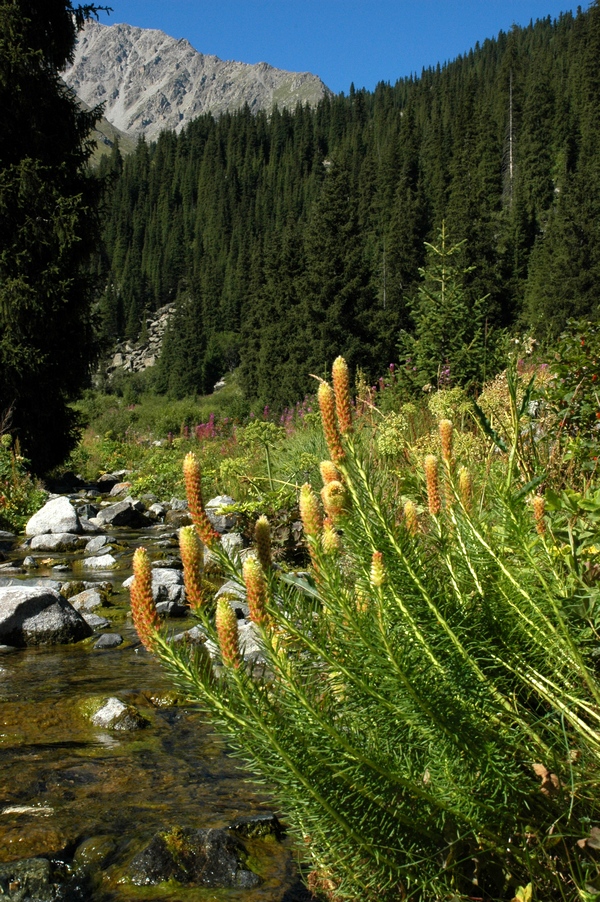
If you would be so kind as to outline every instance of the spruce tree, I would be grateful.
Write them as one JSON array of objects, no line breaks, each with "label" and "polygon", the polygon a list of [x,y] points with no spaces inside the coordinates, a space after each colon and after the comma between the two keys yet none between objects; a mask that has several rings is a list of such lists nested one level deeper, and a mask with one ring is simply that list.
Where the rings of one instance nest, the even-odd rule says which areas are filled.
[{"label": "spruce tree", "polygon": [[90,136],[99,111],[83,111],[60,77],[60,72],[72,58],[78,27],[97,10],[93,6],[73,7],[69,0],[1,0],[0,13],[0,415],[37,472],[43,472],[64,459],[76,439],[75,417],[68,405],[85,382],[95,358],[96,346],[91,309],[92,282],[87,265],[98,240],[97,207],[101,182],[90,175],[87,164],[94,146]]}]

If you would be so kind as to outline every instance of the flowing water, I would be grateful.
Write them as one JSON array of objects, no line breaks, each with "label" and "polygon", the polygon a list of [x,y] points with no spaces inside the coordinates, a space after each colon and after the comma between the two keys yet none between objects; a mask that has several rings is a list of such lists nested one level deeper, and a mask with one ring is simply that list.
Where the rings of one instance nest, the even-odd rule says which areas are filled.
[{"label": "flowing water", "polygon": [[[268,902],[295,897],[295,891],[285,891],[295,880],[289,851],[270,837],[250,843],[249,851],[264,882],[255,890],[205,890],[176,887],[136,887],[127,882],[127,863],[157,831],[180,825],[202,828],[227,826],[238,817],[268,811],[268,800],[260,798],[237,763],[227,756],[202,711],[178,696],[157,663],[140,647],[131,624],[127,593],[120,589],[112,598],[112,606],[96,611],[111,621],[110,631],[120,632],[125,641],[119,648],[101,650],[92,648],[97,636],[75,645],[25,649],[0,654],[0,862],[43,856],[86,867],[94,884],[90,897],[99,902],[138,899],[155,899],[188,902],[219,900]],[[148,722],[146,729],[121,733],[94,727],[88,718],[91,702],[112,696],[134,705]],[[123,543],[118,572],[98,574],[97,580],[110,578],[117,590],[130,571],[131,553],[142,537],[123,530],[117,539]],[[72,573],[38,570],[35,575],[64,580],[83,578],[75,555],[58,555]],[[168,531],[152,530],[154,543],[168,545]],[[170,622],[177,632],[194,624],[178,620]],[[145,530],[143,542],[152,547]]]}]

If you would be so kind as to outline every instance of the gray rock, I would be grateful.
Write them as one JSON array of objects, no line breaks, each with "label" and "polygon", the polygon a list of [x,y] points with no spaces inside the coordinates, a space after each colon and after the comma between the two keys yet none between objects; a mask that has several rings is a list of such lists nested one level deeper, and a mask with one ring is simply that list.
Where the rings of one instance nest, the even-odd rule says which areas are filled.
[{"label": "gray rock", "polygon": [[37,562],[35,558],[31,556],[26,556],[23,561],[23,567],[30,569],[34,569],[38,567]]},{"label": "gray rock", "polygon": [[110,489],[109,495],[114,497],[119,495],[124,494],[131,488],[131,483],[127,482],[118,482]]},{"label": "gray rock", "polygon": [[97,556],[85,558],[81,561],[81,565],[87,569],[100,570],[109,570],[117,566],[117,562],[111,553]]},{"label": "gray rock", "polygon": [[101,524],[92,522],[92,520],[80,516],[80,523],[82,534],[93,535],[97,534],[103,530],[103,526]]},{"label": "gray rock", "polygon": [[148,513],[155,516],[155,518],[160,519],[164,518],[167,511],[164,505],[160,503],[152,503],[148,509]]},{"label": "gray rock", "polygon": [[111,649],[120,646],[124,641],[122,635],[115,633],[103,633],[94,644],[94,649]]},{"label": "gray rock", "polygon": [[278,839],[282,838],[284,832],[281,824],[276,815],[270,812],[261,813],[249,816],[239,817],[230,825],[229,829],[241,836],[252,838],[260,837],[270,835],[274,836]]},{"label": "gray rock", "polygon": [[[211,888],[250,888],[258,886],[261,881],[258,876],[244,867],[247,852],[241,840],[228,831],[215,828],[198,830],[185,827],[174,827],[170,831],[157,833],[146,848],[133,859],[130,866],[130,876],[133,884],[140,886],[151,886],[170,880],[183,884]],[[183,843],[186,849],[186,855],[174,855],[171,849]]]},{"label": "gray rock", "polygon": [[69,601],[74,608],[80,612],[92,612],[97,608],[103,606],[103,600],[101,594],[95,589],[89,589],[70,597]]},{"label": "gray rock", "polygon": [[228,596],[229,603],[239,620],[247,618],[249,614],[249,608],[246,599],[246,594],[245,590],[235,582],[228,580],[221,586],[215,595],[215,601],[224,595]]},{"label": "gray rock", "polygon": [[163,601],[156,604],[156,610],[159,615],[165,617],[181,618],[187,616],[189,613],[189,608],[174,601]]},{"label": "gray rock", "polygon": [[202,627],[196,625],[190,629],[173,636],[172,640],[173,644],[204,645],[206,638],[206,634]]},{"label": "gray rock", "polygon": [[0,864],[0,894],[11,902],[67,902],[84,902],[85,894],[82,889],[75,886],[68,887],[64,884],[57,882],[57,876],[49,861],[44,858],[34,858]]},{"label": "gray rock", "polygon": [[237,520],[237,514],[222,514],[218,511],[223,507],[235,504],[234,499],[226,495],[221,495],[213,498],[208,501],[205,506],[206,512],[208,517],[216,531],[223,533],[230,531],[235,527]]},{"label": "gray rock", "polygon": [[174,497],[170,501],[170,509],[174,511],[188,511],[188,504],[187,500],[183,499],[178,499]]},{"label": "gray rock", "polygon": [[52,533],[81,533],[81,528],[77,514],[67,497],[59,496],[45,504],[26,524],[25,530],[26,536],[34,536]]},{"label": "gray rock", "polygon": [[192,521],[190,514],[187,510],[168,510],[165,515],[165,524],[166,524],[178,529],[184,526],[191,525]]},{"label": "gray rock", "polygon": [[66,551],[71,551],[82,545],[85,540],[80,536],[73,533],[61,533],[39,534],[32,538],[30,546],[31,550],[44,551],[53,551],[57,552]]},{"label": "gray rock", "polygon": [[[154,601],[158,603],[163,601],[178,602],[184,603],[185,599],[185,591],[182,570],[159,568],[152,570],[152,588]],[[122,583],[124,588],[129,588],[134,578],[130,577]]]},{"label": "gray rock", "polygon": [[238,626],[239,644],[240,652],[244,660],[252,664],[265,663],[266,659],[258,627],[252,621],[239,621]]},{"label": "gray rock", "polygon": [[125,705],[120,699],[113,697],[107,699],[105,704],[91,717],[92,723],[96,726],[111,729],[117,731],[133,731],[141,729],[149,724],[132,706]]},{"label": "gray rock", "polygon": [[62,587],[62,582],[46,577],[26,579],[8,578],[0,578],[0,588],[19,588],[23,589],[36,588],[41,588],[41,587],[59,592]]},{"label": "gray rock", "polygon": [[79,613],[57,591],[41,588],[0,588],[0,642],[18,647],[70,643],[79,641],[91,635],[92,630]]},{"label": "gray rock", "polygon": [[110,525],[116,527],[124,526],[135,527],[140,525],[140,514],[129,501],[120,501],[101,510],[92,522],[98,522],[102,525]]},{"label": "gray rock", "polygon": [[89,555],[95,555],[101,549],[106,549],[106,545],[110,545],[112,538],[105,535],[98,535],[88,541],[85,547],[85,553]]},{"label": "gray rock", "polygon": [[76,509],[78,515],[80,519],[83,518],[88,519],[97,515],[99,508],[96,504],[85,503],[77,506]]},{"label": "gray rock", "polygon": [[100,629],[107,629],[110,625],[110,621],[102,617],[95,614],[83,611],[82,616],[86,622],[93,630]]}]

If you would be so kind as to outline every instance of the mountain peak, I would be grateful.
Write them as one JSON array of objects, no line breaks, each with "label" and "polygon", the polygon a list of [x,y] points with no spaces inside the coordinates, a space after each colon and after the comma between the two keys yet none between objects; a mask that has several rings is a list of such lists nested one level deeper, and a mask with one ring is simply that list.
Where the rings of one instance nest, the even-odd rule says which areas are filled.
[{"label": "mountain peak", "polygon": [[329,91],[318,77],[309,73],[289,72],[277,69],[264,62],[252,65],[234,61],[223,61],[216,56],[199,53],[186,39],[175,39],[156,29],[145,29],[125,24],[104,25],[90,20],[79,37],[73,64],[64,71],[64,80],[85,103],[92,107],[103,102],[105,118],[114,126],[129,136],[144,135],[152,140],[163,129],[181,130],[191,119],[208,112],[218,115],[247,105],[254,111],[270,109],[274,106],[293,108],[299,103],[314,105]]}]

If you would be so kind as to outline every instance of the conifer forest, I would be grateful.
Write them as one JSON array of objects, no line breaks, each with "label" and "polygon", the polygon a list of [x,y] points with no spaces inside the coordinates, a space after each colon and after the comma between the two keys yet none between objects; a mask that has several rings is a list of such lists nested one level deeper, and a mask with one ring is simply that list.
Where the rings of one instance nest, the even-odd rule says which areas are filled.
[{"label": "conifer forest", "polygon": [[570,318],[597,315],[600,266],[600,157],[597,138],[600,130],[600,9],[595,2],[588,10],[539,21],[486,41],[452,62],[368,91],[351,88],[348,95],[328,96],[316,107],[254,114],[247,108],[215,119],[205,114],[177,134],[165,131],[153,145],[140,140],[134,153],[122,159],[117,147],[102,163],[102,173],[114,176],[107,203],[103,250],[96,263],[105,286],[100,303],[104,337],[139,338],[147,315],[169,301],[177,302],[153,388],[176,397],[208,390],[225,371],[239,365],[245,395],[280,407],[295,402],[313,383],[308,373],[323,374],[337,353],[375,377],[392,361],[401,361],[418,317],[420,270],[427,262],[426,241],[436,243],[443,227],[450,248],[458,251],[466,308],[475,311],[466,341],[473,353],[507,329],[529,332],[550,343]]}]

